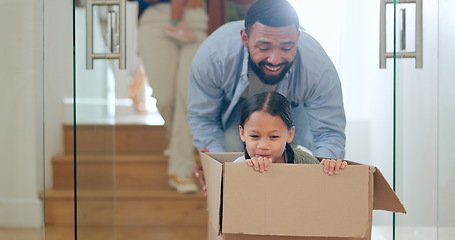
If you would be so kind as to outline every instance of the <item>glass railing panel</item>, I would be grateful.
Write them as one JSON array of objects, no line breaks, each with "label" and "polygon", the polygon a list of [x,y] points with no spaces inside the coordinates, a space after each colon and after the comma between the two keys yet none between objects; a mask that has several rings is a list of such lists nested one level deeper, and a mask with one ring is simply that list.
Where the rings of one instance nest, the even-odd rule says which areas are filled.
[{"label": "glass railing panel", "polygon": [[92,32],[88,35],[87,26],[87,8],[81,3],[75,7],[74,14],[75,27],[74,31],[75,37],[75,72],[74,87],[75,91],[73,104],[75,117],[75,143],[74,148],[75,156],[74,193],[76,197],[75,206],[75,238],[80,239],[115,239],[115,118],[115,84],[113,80],[109,60],[101,59],[94,60],[91,69],[87,68],[86,50],[88,45],[87,37],[91,36],[93,53],[101,53],[106,52],[107,48],[103,32],[100,14],[101,9],[96,6],[92,8],[91,22]]}]

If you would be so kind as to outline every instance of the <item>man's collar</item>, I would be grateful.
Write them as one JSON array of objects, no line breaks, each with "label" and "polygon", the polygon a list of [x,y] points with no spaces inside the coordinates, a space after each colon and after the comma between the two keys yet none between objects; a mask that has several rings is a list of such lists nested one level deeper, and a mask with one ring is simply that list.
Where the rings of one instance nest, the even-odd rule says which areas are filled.
[{"label": "man's collar", "polygon": [[248,74],[248,57],[249,51],[248,53],[248,48],[244,47],[243,48],[243,59],[242,66],[241,77],[243,77]]}]

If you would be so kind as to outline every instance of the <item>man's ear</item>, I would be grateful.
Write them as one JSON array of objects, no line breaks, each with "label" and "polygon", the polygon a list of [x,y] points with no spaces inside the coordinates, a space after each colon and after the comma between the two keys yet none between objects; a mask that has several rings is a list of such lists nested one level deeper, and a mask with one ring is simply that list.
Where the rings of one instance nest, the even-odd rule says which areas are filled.
[{"label": "man's ear", "polygon": [[244,45],[244,47],[248,48],[248,36],[245,29],[241,29],[240,33],[243,45]]},{"label": "man's ear", "polygon": [[293,126],[290,130],[289,137],[288,135],[287,143],[291,143],[294,137],[295,131],[295,127]]},{"label": "man's ear", "polygon": [[242,141],[245,142],[244,130],[243,130],[242,126],[239,125],[239,134]]}]

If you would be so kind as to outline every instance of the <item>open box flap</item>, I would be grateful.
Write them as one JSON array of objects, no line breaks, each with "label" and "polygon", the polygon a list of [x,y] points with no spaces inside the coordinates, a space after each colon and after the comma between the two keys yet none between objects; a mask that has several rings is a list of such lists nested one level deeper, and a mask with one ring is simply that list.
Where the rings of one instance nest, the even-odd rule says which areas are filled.
[{"label": "open box flap", "polygon": [[223,219],[222,230],[223,234],[245,234],[291,236],[365,237],[369,232],[371,208],[369,204],[371,198],[370,185],[370,173],[369,166],[364,165],[348,167],[335,176],[330,176],[324,173],[321,166],[317,165],[297,164],[272,164],[266,172],[260,173],[245,164],[237,163],[225,163],[223,185],[224,198],[223,205]]},{"label": "open box flap", "polygon": [[373,209],[378,210],[383,210],[395,212],[407,213],[403,205],[380,171],[375,167],[374,174],[374,194]]},{"label": "open box flap", "polygon": [[[374,191],[373,210],[383,210],[390,211],[394,212],[407,213],[403,205],[378,168],[374,167],[375,166],[370,166],[371,171],[374,177]],[[363,165],[363,164],[356,162],[351,161],[347,161],[349,165]]]}]

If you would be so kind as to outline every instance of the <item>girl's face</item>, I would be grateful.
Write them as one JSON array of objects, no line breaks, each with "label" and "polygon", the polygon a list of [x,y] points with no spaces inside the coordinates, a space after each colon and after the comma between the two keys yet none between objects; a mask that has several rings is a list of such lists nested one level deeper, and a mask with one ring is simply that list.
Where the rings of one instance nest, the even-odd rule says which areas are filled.
[{"label": "girl's face", "polygon": [[274,162],[283,162],[284,159],[283,154],[286,144],[291,142],[294,136],[295,127],[292,127],[290,131],[280,116],[273,116],[266,112],[262,111],[257,111],[252,113],[245,123],[243,128],[239,126],[241,140],[245,142],[247,151],[250,157],[261,157],[272,158]]}]

